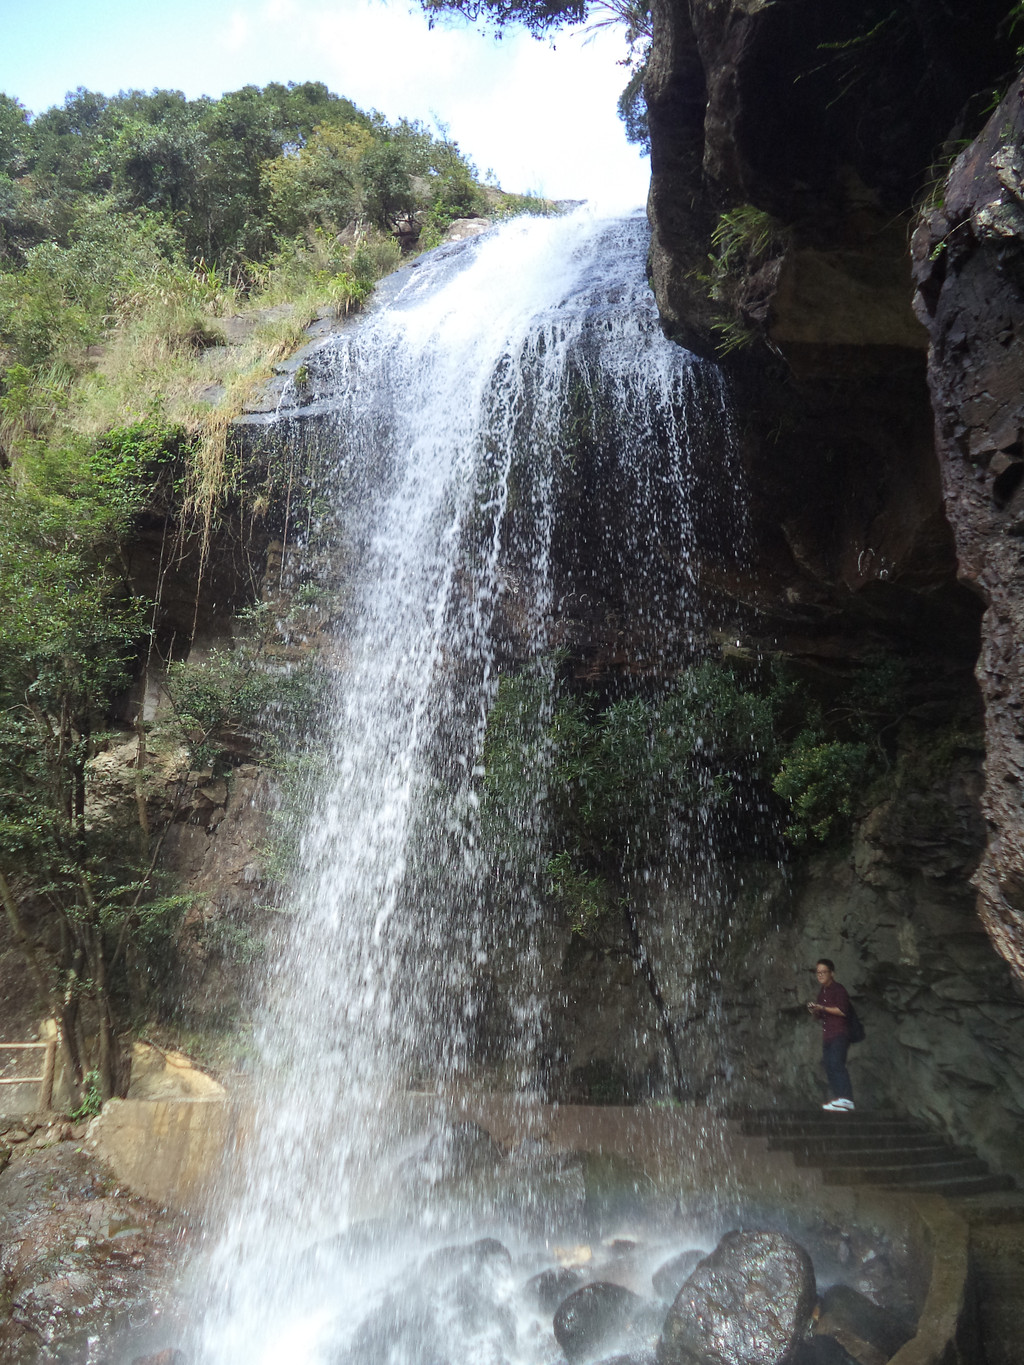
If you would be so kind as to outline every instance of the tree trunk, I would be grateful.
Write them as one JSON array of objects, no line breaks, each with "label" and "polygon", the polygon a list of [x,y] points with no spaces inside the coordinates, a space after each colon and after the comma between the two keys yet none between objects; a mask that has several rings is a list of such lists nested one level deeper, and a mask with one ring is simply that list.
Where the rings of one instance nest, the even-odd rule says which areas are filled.
[{"label": "tree trunk", "polygon": [[39,963],[34,947],[23,926],[15,899],[6,877],[0,871],[0,897],[3,901],[5,911],[14,936],[24,957],[38,994],[38,1002],[45,1016],[53,1014],[53,1005],[43,971]]}]

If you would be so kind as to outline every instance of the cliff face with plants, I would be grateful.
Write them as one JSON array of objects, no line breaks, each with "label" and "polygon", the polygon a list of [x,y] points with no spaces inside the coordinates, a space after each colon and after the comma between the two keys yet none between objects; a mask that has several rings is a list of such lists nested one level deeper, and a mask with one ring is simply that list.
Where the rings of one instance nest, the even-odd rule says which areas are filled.
[{"label": "cliff face with plants", "polygon": [[[1020,544],[1022,316],[1022,141],[1018,5],[829,4],[800,0],[654,0],[645,88],[652,159],[650,271],[667,331],[699,354],[718,357],[732,375],[741,413],[753,517],[751,571],[726,585],[745,646],[786,659],[832,712],[837,678],[881,649],[923,665],[930,680],[903,715],[921,727],[917,741],[894,725],[889,777],[857,800],[848,848],[790,861],[786,889],[758,882],[773,930],[760,939],[750,891],[736,893],[751,938],[767,946],[757,960],[723,946],[726,1038],[715,1064],[764,1098],[800,1082],[786,1054],[786,992],[799,995],[797,963],[832,954],[853,986],[871,993],[887,1034],[905,1047],[872,1057],[870,1084],[978,1139],[999,1129],[1003,1161],[1021,1159],[1011,1135],[1021,1111],[1018,1051],[1024,918],[1021,810]],[[769,1005],[750,1034],[739,1003],[746,992]],[[970,1028],[981,1051],[969,1060],[955,1036]],[[982,926],[1012,972],[986,947]]]},{"label": "cliff face with plants", "polygon": [[277,450],[243,462],[227,437],[233,420],[307,335],[342,325],[407,251],[437,243],[455,218],[518,211],[526,202],[483,183],[450,138],[404,120],[391,124],[315,83],[246,87],[217,99],[186,100],[178,91],[124,92],[112,98],[83,88],[34,118],[12,95],[0,94],[0,640],[0,990],[5,1038],[31,1035],[43,1015],[59,1019],[69,1103],[122,1091],[128,1081],[123,1046],[129,1027],[175,1013],[183,996],[205,1020],[229,1017],[238,1000],[227,978],[258,951],[254,931],[230,917],[240,907],[259,913],[269,806],[266,774],[316,714],[318,681],[295,640],[309,636],[324,605],[282,598],[282,558],[300,517],[312,517],[295,460]]}]

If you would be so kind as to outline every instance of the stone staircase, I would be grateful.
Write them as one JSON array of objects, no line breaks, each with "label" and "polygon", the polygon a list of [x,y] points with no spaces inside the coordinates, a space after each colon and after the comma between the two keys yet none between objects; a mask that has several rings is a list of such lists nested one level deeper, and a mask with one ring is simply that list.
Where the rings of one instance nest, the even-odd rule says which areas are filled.
[{"label": "stone staircase", "polygon": [[972,1275],[977,1293],[981,1336],[986,1365],[1020,1365],[1024,1360],[1024,1196],[1010,1176],[993,1173],[973,1151],[953,1145],[923,1122],[890,1114],[857,1111],[847,1114],[830,1114],[820,1110],[746,1110],[730,1115],[746,1136],[763,1138],[771,1151],[789,1152],[797,1166],[817,1168],[828,1185],[870,1185],[946,1196],[969,1226]]},{"label": "stone staircase", "polygon": [[765,1138],[769,1151],[788,1151],[797,1166],[818,1168],[826,1185],[868,1184],[956,1198],[973,1197],[1016,1188],[1012,1177],[991,1172],[986,1163],[971,1150],[953,1145],[921,1121],[889,1114],[857,1111],[835,1115],[819,1110],[748,1110],[733,1115],[745,1136]]}]

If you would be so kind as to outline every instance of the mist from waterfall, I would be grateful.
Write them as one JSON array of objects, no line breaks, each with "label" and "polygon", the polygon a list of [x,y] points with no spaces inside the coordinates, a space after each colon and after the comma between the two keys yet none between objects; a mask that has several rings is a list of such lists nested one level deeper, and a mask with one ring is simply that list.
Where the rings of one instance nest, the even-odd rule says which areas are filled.
[{"label": "mist from waterfall", "polygon": [[[457,1237],[499,1235],[512,1247],[551,1232],[565,1189],[555,1174],[536,1198],[482,1185],[458,1196],[430,1173],[461,1140],[457,1097],[482,1081],[478,1052],[480,981],[497,946],[518,963],[500,1062],[501,1084],[525,1108],[544,1095],[547,1016],[535,930],[549,915],[537,875],[500,888],[508,922],[493,923],[494,879],[509,875],[493,858],[479,827],[484,735],[501,671],[526,666],[550,676],[565,643],[568,618],[596,611],[606,579],[624,575],[616,608],[631,617],[629,629],[670,656],[695,626],[692,551],[700,523],[716,521],[691,474],[695,450],[712,445],[727,460],[727,402],[715,374],[663,337],[644,275],[647,227],[640,217],[610,220],[583,209],[562,217],[516,220],[457,250],[445,249],[393,278],[384,303],[322,350],[317,364],[330,370],[331,475],[324,489],[344,552],[334,558],[344,607],[331,665],[330,729],[305,793],[287,947],[269,962],[257,1025],[256,1096],[242,1155],[244,1174],[210,1218],[212,1248],[198,1270],[191,1349],[202,1365],[331,1365],[434,1360],[441,1340],[447,1359],[485,1365],[537,1353],[516,1315],[423,1319],[419,1345],[403,1327],[385,1348],[368,1348],[364,1323],[390,1301],[396,1264]],[[582,411],[617,423],[618,438],[602,454],[602,508],[576,507],[573,533],[565,528],[567,421]],[[568,588],[566,562],[584,541],[592,547],[583,580]],[[591,519],[613,522],[612,549],[602,552]],[[540,819],[522,834],[540,856]],[[545,780],[542,762],[533,777],[540,804]],[[639,580],[658,574],[654,595]]]}]

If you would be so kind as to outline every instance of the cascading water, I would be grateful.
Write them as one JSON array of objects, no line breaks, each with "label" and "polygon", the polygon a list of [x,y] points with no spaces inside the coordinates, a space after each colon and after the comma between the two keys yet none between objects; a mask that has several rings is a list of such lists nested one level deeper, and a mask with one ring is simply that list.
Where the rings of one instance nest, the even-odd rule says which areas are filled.
[{"label": "cascading water", "polygon": [[[259,1073],[241,1184],[227,1199],[198,1300],[191,1351],[206,1365],[496,1361],[546,1354],[514,1315],[508,1259],[477,1244],[471,1307],[466,1307],[466,1264],[442,1257],[414,1278],[444,1282],[431,1302],[395,1288],[397,1267],[443,1244],[498,1233],[526,1267],[543,1265],[529,1239],[554,1235],[566,1181],[551,1168],[531,1195],[526,1171],[455,1191],[444,1175],[453,1152],[481,1141],[458,1122],[458,1095],[475,1082],[480,978],[496,946],[519,962],[500,1056],[502,1083],[527,1108],[543,1083],[546,1022],[533,929],[545,919],[538,876],[510,886],[511,870],[481,839],[479,814],[484,736],[500,670],[529,666],[544,675],[602,598],[637,669],[670,665],[693,624],[692,543],[715,512],[698,504],[691,470],[700,449],[727,461],[726,406],[715,376],[662,336],[643,276],[646,230],[640,217],[612,221],[582,210],[562,218],[520,220],[393,277],[386,302],[319,354],[332,391],[319,425],[334,445],[328,491],[346,553],[344,620],[336,641],[327,755],[307,793],[289,943],[269,971],[258,1029]],[[616,433],[594,447],[598,510],[579,505],[567,433],[580,415]],[[536,807],[544,794],[543,756],[534,751]],[[491,917],[497,881],[506,923]]]}]

